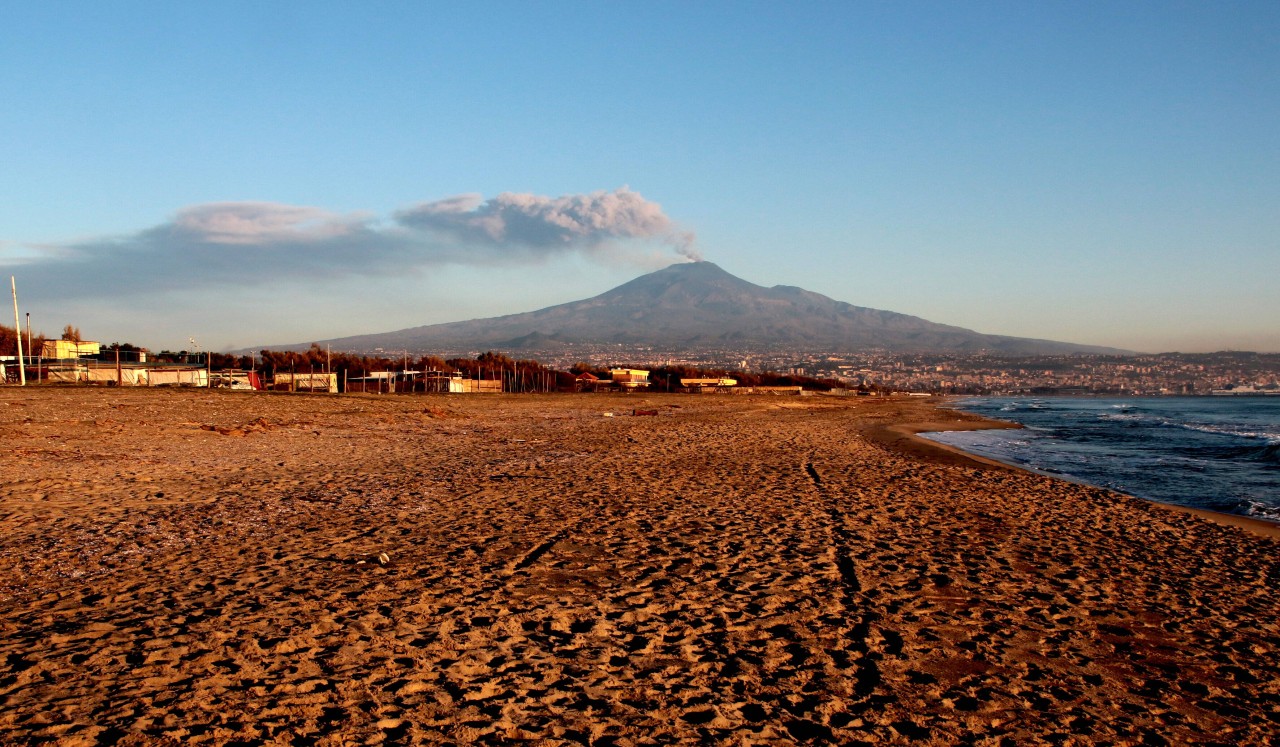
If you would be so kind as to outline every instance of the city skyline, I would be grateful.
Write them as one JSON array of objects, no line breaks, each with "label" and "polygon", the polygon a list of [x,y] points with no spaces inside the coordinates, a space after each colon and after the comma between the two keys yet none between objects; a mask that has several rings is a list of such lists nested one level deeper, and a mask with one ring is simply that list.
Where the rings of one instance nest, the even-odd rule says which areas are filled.
[{"label": "city skyline", "polygon": [[1270,3],[1130,5],[1086,4],[807,4],[788,8],[756,3],[435,7],[399,3],[377,7],[134,4],[118,8],[73,4],[8,8],[0,51],[1,136],[11,145],[0,186],[0,272],[17,277],[20,305],[46,335],[73,323],[93,338],[177,349],[195,336],[205,350],[283,344],[523,312],[595,295],[665,264],[702,257],[753,283],[795,285],[856,305],[904,313],[981,332],[1155,351],[1280,350],[1280,296],[1272,288],[1280,267],[1280,52],[1271,41],[1280,27],[1280,9]]}]

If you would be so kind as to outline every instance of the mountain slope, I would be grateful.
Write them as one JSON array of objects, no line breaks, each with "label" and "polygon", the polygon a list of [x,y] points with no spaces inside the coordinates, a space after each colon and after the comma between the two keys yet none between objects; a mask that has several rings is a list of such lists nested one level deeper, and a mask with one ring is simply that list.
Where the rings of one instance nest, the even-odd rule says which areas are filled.
[{"label": "mountain slope", "polygon": [[989,335],[889,311],[858,307],[792,286],[763,287],[741,279],[706,261],[674,265],[638,278],[595,297],[529,312],[486,319],[422,326],[395,331],[320,341],[338,349],[361,352],[378,349],[419,351],[500,349],[509,351],[550,349],[565,344],[621,344],[625,346],[650,346],[671,351],[723,348],[780,348],[850,352],[874,349],[897,352],[989,352],[1005,354],[1117,353],[1125,351],[1050,341]]}]

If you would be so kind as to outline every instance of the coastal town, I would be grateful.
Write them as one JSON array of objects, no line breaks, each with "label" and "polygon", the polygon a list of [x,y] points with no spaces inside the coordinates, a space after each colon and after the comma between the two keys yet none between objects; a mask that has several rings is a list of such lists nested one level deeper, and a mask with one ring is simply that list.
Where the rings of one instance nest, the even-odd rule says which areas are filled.
[{"label": "coastal town", "polygon": [[1028,395],[1173,395],[1244,394],[1248,392],[1280,394],[1280,355],[1224,352],[1206,354],[1170,354],[1123,356],[1046,356],[1009,358],[985,355],[867,355],[799,362],[795,368],[818,377],[830,376],[854,385],[943,394]]},{"label": "coastal town", "polygon": [[[1198,354],[1184,353],[1138,354],[1126,356],[1098,355],[1072,355],[1013,357],[988,354],[856,353],[748,349],[711,351],[696,356],[653,350],[627,351],[635,362],[653,366],[678,365],[721,371],[771,371],[819,380],[836,381],[851,389],[969,395],[1090,395],[1161,396],[1257,393],[1280,395],[1280,354],[1228,351]],[[621,354],[614,346],[580,347],[568,353],[562,350],[535,351],[532,355],[555,367],[580,360],[602,365],[615,364]]]}]

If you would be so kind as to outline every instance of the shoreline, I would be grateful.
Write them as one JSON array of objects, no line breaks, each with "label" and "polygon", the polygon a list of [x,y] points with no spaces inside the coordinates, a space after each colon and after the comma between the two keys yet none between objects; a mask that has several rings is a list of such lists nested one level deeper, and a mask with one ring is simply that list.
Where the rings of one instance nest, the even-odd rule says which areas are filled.
[{"label": "shoreline", "polygon": [[935,404],[939,412],[963,414],[967,419],[954,421],[942,420],[896,424],[878,427],[875,433],[868,433],[868,438],[885,446],[945,463],[970,462],[991,469],[1014,471],[1043,476],[1125,495],[1157,507],[1197,517],[1223,525],[1240,528],[1271,539],[1280,540],[1280,522],[1163,502],[1113,490],[1061,475],[1046,474],[1015,464],[972,453],[957,447],[923,438],[920,434],[985,430],[1017,430],[1025,428],[1021,424],[978,416],[959,410],[950,409],[950,402]]}]

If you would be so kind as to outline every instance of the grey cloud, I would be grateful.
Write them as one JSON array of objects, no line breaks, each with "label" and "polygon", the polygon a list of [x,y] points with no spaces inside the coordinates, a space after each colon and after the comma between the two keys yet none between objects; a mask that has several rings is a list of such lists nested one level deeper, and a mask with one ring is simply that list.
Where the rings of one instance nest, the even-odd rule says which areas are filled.
[{"label": "grey cloud", "polygon": [[636,239],[655,240],[669,246],[686,258],[697,259],[693,234],[679,230],[658,205],[624,187],[611,192],[604,191],[553,198],[531,194],[505,193],[485,202],[479,195],[463,195],[435,202],[422,204],[396,214],[397,221],[408,227],[450,236],[466,244],[498,246],[513,245],[544,251],[568,248],[594,249],[619,240]]},{"label": "grey cloud", "polygon": [[694,258],[692,235],[679,231],[658,205],[625,188],[614,191],[557,197],[505,193],[487,201],[478,195],[460,195],[398,211],[389,222],[366,215],[342,215],[318,208],[262,202],[213,203],[185,208],[165,224],[121,237],[71,244],[31,247],[36,256],[8,263],[5,272],[19,275],[29,298],[78,296],[103,297],[227,286],[256,286],[282,281],[362,275],[386,276],[438,265],[538,260],[555,254],[582,252],[604,262],[655,263],[654,243],[687,258]]},{"label": "grey cloud", "polygon": [[30,298],[78,296],[105,297],[231,285],[261,285],[276,279],[316,278],[354,272],[376,272],[411,254],[412,246],[401,238],[373,229],[365,220],[335,215],[317,209],[267,203],[223,203],[191,207],[180,212],[172,221],[131,235],[45,248],[40,257],[15,264],[5,269],[21,278]]}]

